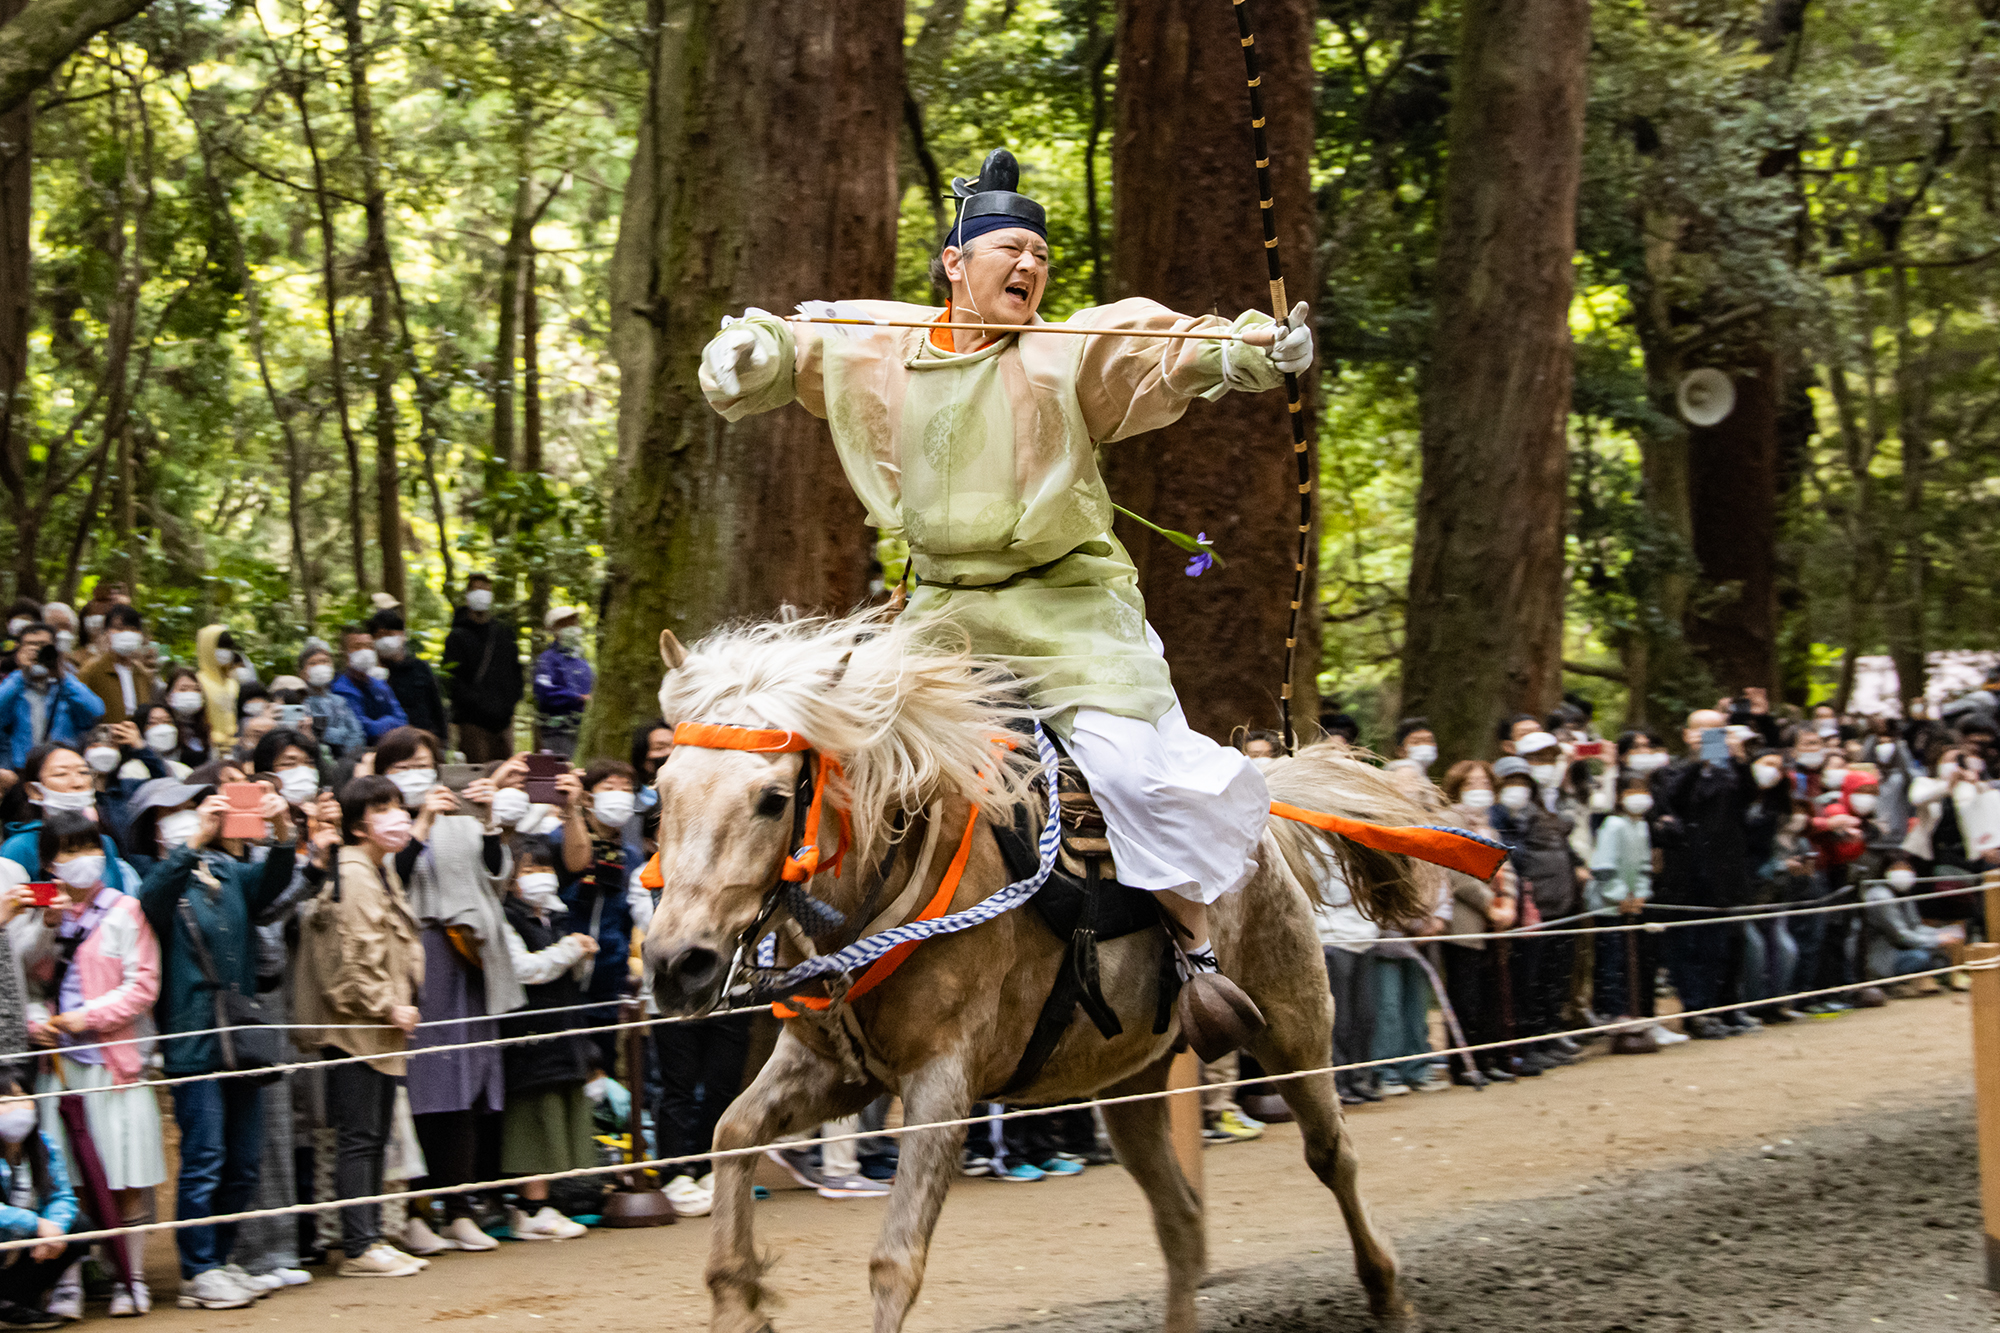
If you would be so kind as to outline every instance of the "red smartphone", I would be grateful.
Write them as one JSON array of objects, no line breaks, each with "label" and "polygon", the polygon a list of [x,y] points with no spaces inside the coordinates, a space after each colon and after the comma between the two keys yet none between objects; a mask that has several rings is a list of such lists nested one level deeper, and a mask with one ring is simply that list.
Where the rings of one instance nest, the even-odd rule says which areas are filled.
[{"label": "red smartphone", "polygon": [[31,905],[45,908],[55,905],[62,889],[58,882],[31,882],[25,886],[31,893]]},{"label": "red smartphone", "polygon": [[230,839],[257,840],[266,836],[266,822],[260,812],[268,787],[261,783],[226,783],[221,785],[220,793],[230,806],[224,816],[221,836]]},{"label": "red smartphone", "polygon": [[1602,759],[1607,757],[1609,744],[1603,740],[1578,742],[1574,747],[1574,759],[1581,760]]},{"label": "red smartphone", "polygon": [[525,755],[526,773],[524,783],[525,792],[532,804],[557,805],[563,801],[555,780],[569,770],[571,765],[565,757],[552,753],[538,752]]}]

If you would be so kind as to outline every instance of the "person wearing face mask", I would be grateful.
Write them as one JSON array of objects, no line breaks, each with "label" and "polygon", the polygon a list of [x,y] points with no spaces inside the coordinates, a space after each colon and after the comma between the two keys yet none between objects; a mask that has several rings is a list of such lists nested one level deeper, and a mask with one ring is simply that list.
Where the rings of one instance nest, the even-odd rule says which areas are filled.
[{"label": "person wearing face mask", "polygon": [[656,781],[659,769],[673,750],[673,728],[662,719],[655,719],[634,729],[630,748],[631,762],[638,786],[639,807],[642,811],[652,809],[657,801]]},{"label": "person wearing face mask", "polygon": [[1823,771],[1831,751],[1824,739],[1816,732],[1802,725],[1794,731],[1791,741],[1791,762],[1794,772],[1794,796],[1808,802],[1817,800],[1825,789]]},{"label": "person wearing face mask", "polygon": [[89,1246],[64,1239],[77,1225],[81,1209],[63,1156],[39,1129],[36,1103],[29,1099],[24,1073],[12,1065],[0,1067],[0,1240],[38,1239],[41,1243],[8,1257],[13,1261],[0,1267],[0,1329],[53,1329],[68,1321],[61,1315],[49,1313],[44,1308],[61,1275],[86,1256]]},{"label": "person wearing face mask", "polygon": [[21,629],[13,657],[16,669],[0,681],[0,765],[18,772],[31,749],[46,742],[76,743],[103,718],[103,703],[81,682],[53,644],[53,631],[38,621]]},{"label": "person wearing face mask", "polygon": [[242,683],[236,674],[240,661],[233,637],[227,627],[221,624],[210,624],[197,632],[196,674],[202,694],[209,737],[217,752],[227,752],[236,739],[239,713],[238,704]]},{"label": "person wearing face mask", "polygon": [[1908,857],[1895,857],[1887,864],[1886,881],[1870,881],[1862,891],[1866,979],[1877,981],[1909,973],[1948,966],[1952,962],[1948,945],[1955,935],[1923,923],[1917,904],[1907,901],[1907,896],[1918,891],[1918,876]]},{"label": "person wearing face mask", "polygon": [[326,645],[311,640],[299,657],[299,676],[307,687],[304,705],[313,724],[314,733],[322,740],[336,760],[358,755],[368,744],[367,734],[345,698],[331,689],[338,675],[332,653]]},{"label": "person wearing face mask", "polygon": [[41,620],[52,628],[56,649],[73,668],[80,670],[89,656],[83,651],[79,633],[79,623],[74,609],[61,602],[49,602],[44,605]]},{"label": "person wearing face mask", "polygon": [[[602,759],[557,780],[566,799],[561,826],[549,836],[560,853],[564,881],[561,892],[568,909],[564,929],[589,934],[599,945],[596,966],[586,987],[587,999],[613,1004],[630,992],[629,949],[632,931],[628,876],[645,862],[636,810],[633,769],[623,761]],[[597,1036],[604,1068],[615,1068],[615,1033]]]},{"label": "person wearing face mask", "polygon": [[536,660],[534,671],[534,694],[538,717],[539,747],[566,756],[574,754],[579,726],[594,687],[594,673],[583,655],[584,634],[580,608],[560,606],[549,609],[544,622],[554,642]]},{"label": "person wearing face mask", "polygon": [[379,662],[388,672],[387,683],[401,705],[410,726],[440,738],[448,735],[448,724],[443,700],[437,679],[430,665],[419,657],[400,610],[380,610],[368,620]]},{"label": "person wearing face mask", "polygon": [[477,572],[468,578],[464,604],[457,609],[442,653],[441,666],[450,697],[451,717],[458,730],[458,745],[469,763],[490,763],[506,760],[514,751],[514,718],[524,687],[516,627],[494,615],[494,589],[489,577]]},{"label": "person wearing face mask", "polygon": [[[72,812],[50,814],[40,831],[41,859],[70,901],[43,914],[41,946],[24,959],[45,1000],[34,1008],[29,1037],[51,1062],[38,1083],[41,1093],[100,1090],[83,1100],[90,1136],[120,1215],[110,1223],[151,1221],[152,1193],[167,1176],[158,1099],[142,1080],[145,1049],[132,1038],[159,994],[161,951],[138,899],[112,888],[96,823]],[[82,1317],[81,1265],[64,1272],[47,1309],[73,1319]],[[129,1285],[120,1278],[113,1287],[111,1314],[136,1316],[150,1309],[150,1294],[142,1278]],[[68,1153],[66,1132],[53,1099],[42,1102],[42,1131]],[[144,1233],[123,1238],[124,1272],[144,1274]],[[68,1048],[110,1042],[129,1043],[73,1051]],[[125,867],[125,882],[136,882]]]},{"label": "person wearing face mask", "polygon": [[[272,836],[261,862],[253,858],[250,845],[222,836],[227,800],[212,793],[208,770],[196,770],[197,783],[157,778],[133,795],[132,843],[149,842],[156,859],[139,887],[140,902],[162,949],[161,992],[154,1010],[165,1071],[169,1076],[213,1074],[225,1068],[223,1047],[209,1031],[215,1024],[214,992],[198,954],[197,940],[216,976],[245,996],[258,993],[258,953],[253,922],[291,887],[298,857],[289,807],[277,793],[267,794],[259,811]],[[262,1089],[246,1078],[185,1083],[172,1089],[181,1144],[176,1210],[184,1218],[248,1209],[257,1191],[265,1134]],[[213,1309],[242,1308],[261,1295],[227,1271],[238,1227],[225,1223],[175,1231],[180,1263],[182,1305]]]},{"label": "person wearing face mask", "polygon": [[[184,777],[192,766],[184,761],[182,747],[183,733],[170,707],[163,703],[150,703],[142,706],[133,724],[138,733],[145,755],[136,755],[120,768],[119,777],[124,778],[166,775]],[[163,773],[152,773],[153,760],[163,766]]]},{"label": "person wearing face mask", "polygon": [[1396,757],[1410,760],[1418,765],[1426,773],[1439,757],[1436,738],[1427,719],[1420,717],[1405,718],[1397,725],[1395,736]]},{"label": "person wearing face mask", "polygon": [[[380,663],[372,634],[364,628],[350,627],[341,632],[346,667],[330,683],[331,692],[344,701],[364,732],[368,745],[378,744],[391,730],[410,725],[400,703],[386,682],[373,676]],[[307,677],[309,685],[313,679],[309,667]]]},{"label": "person wearing face mask", "polygon": [[[138,879],[120,876],[119,850],[105,795],[97,789],[96,777],[80,749],[54,744],[36,747],[19,771],[37,818],[8,825],[6,841],[0,844],[0,889],[41,879],[40,834],[45,819],[57,812],[71,813],[91,819],[98,829],[101,848],[111,863],[111,885],[124,893],[133,891]],[[17,918],[12,929],[22,926]],[[121,804],[121,813],[130,808]]]},{"label": "person wearing face mask", "polygon": [[[1784,772],[1784,755],[1774,749],[1755,753],[1750,768],[1755,791],[1746,814],[1746,852],[1752,869],[1749,905],[1768,907],[1789,900],[1797,885],[1786,869],[1787,856],[1780,842],[1794,813],[1793,789]],[[1799,920],[1773,919],[1741,923],[1739,990],[1731,999],[1762,999],[1790,992],[1796,976],[1799,947],[1791,929]],[[1764,1024],[1790,1022],[1795,1014],[1776,1005],[1748,1011]]]},{"label": "person wearing face mask", "polygon": [[[366,1061],[330,1065],[325,1071],[326,1116],[337,1137],[336,1195],[345,1198],[380,1193],[398,1078],[409,1071],[405,1052],[421,1015],[416,1003],[426,975],[420,926],[410,912],[403,885],[420,857],[438,811],[450,807],[448,792],[427,798],[413,819],[402,787],[385,776],[353,778],[339,794],[343,842],[329,883],[300,913],[301,931],[295,993],[300,1047],[330,1060],[359,1055]],[[345,1258],[338,1272],[345,1277],[402,1277],[419,1271],[430,1262],[402,1251],[383,1238],[379,1204],[355,1204],[340,1209]]]},{"label": "person wearing face mask", "polygon": [[[1581,907],[1581,881],[1589,876],[1569,840],[1571,820],[1550,810],[1525,757],[1510,754],[1494,764],[1493,773],[1499,787],[1496,805],[1488,812],[1493,832],[1510,850],[1512,864],[1522,886],[1519,925],[1573,915]],[[1509,981],[1517,1035],[1546,1038],[1532,1047],[1523,1048],[1507,1068],[1518,1074],[1536,1075],[1575,1060],[1576,1045],[1559,1035],[1562,1009],[1569,996],[1575,956],[1574,936],[1547,936],[1509,942]]]},{"label": "person wearing face mask", "polygon": [[117,723],[135,719],[142,708],[158,694],[160,681],[147,659],[147,643],[142,617],[131,606],[117,605],[106,616],[106,632],[102,637],[103,651],[94,655],[80,668],[79,678],[104,703],[106,722]]},{"label": "person wearing face mask", "polygon": [[[1758,792],[1743,739],[1727,735],[1727,715],[1710,708],[1689,713],[1682,733],[1687,755],[1653,776],[1652,834],[1661,851],[1662,870],[1653,883],[1656,902],[1718,911],[1748,903],[1752,890],[1747,813]],[[1716,1006],[1740,982],[1741,938],[1730,925],[1688,927],[1670,932],[1664,942],[1665,965],[1685,1010]],[[1733,1014],[1726,1018],[1701,1016],[1683,1020],[1685,1034],[1700,1039],[1714,1039],[1757,1030],[1763,1025],[1747,1015]],[[1698,914],[1676,913],[1700,921]]]},{"label": "person wearing face mask", "polygon": [[[1652,854],[1649,819],[1654,803],[1648,778],[1633,772],[1620,781],[1616,808],[1600,823],[1591,862],[1592,882],[1586,894],[1586,908],[1601,914],[1597,920],[1625,925],[1643,923],[1646,903],[1652,898]],[[1650,931],[1601,936],[1594,957],[1593,1010],[1606,1020],[1653,1017],[1653,987],[1646,983],[1657,973],[1657,949]],[[1633,984],[1635,954],[1639,986]]]},{"label": "person wearing face mask", "polygon": [[[1447,995],[1469,1044],[1478,1045],[1504,1039],[1500,962],[1503,951],[1494,942],[1476,937],[1513,928],[1517,919],[1518,880],[1510,863],[1504,863],[1489,883],[1455,872],[1446,872],[1453,896],[1451,921],[1440,952]],[[1451,822],[1487,838],[1497,840],[1490,818],[1495,798],[1492,769],[1482,760],[1463,760],[1451,767],[1440,786]],[[1484,1081],[1511,1082],[1516,1076],[1505,1067],[1507,1052],[1495,1050],[1451,1057],[1454,1082],[1472,1086]]]},{"label": "person wearing face mask", "polygon": [[[490,815],[496,780],[507,781],[525,764],[510,766],[466,786],[462,802],[435,782],[443,742],[414,728],[401,728],[386,735],[375,753],[376,769],[398,787],[406,807],[429,825],[415,832],[425,848],[404,877],[410,911],[418,924],[425,968],[417,1003],[423,1024],[410,1048],[499,1037],[492,1017],[521,1008],[528,1000],[512,971],[502,906],[513,865]],[[401,1249],[418,1256],[450,1249],[482,1251],[498,1247],[476,1224],[472,1197],[449,1188],[479,1178],[475,1150],[506,1103],[500,1048],[494,1047],[410,1062],[407,1094],[430,1175],[420,1186],[444,1190],[442,1235],[432,1227],[425,1208],[411,1207]]]},{"label": "person wearing face mask", "polygon": [[[588,934],[563,930],[568,908],[557,890],[561,855],[544,840],[529,838],[517,843],[517,875],[504,908],[514,975],[525,989],[526,1009],[501,1021],[502,1033],[509,1037],[558,1034],[597,1022],[587,1014],[541,1012],[571,1009],[585,1000],[580,979],[589,975],[599,945]],[[584,1091],[596,1050],[583,1035],[556,1040],[518,1043],[503,1048],[508,1106],[503,1120],[501,1169],[509,1175],[546,1174],[595,1164],[591,1105]],[[525,1241],[568,1239],[584,1234],[584,1229],[547,1204],[549,1183],[538,1180],[520,1188],[522,1206],[509,1211],[512,1236]]]},{"label": "person wearing face mask", "polygon": [[1933,753],[1929,776],[1913,779],[1908,792],[1914,816],[1901,846],[1932,874],[1947,874],[1968,869],[1989,860],[2000,843],[2000,793],[1983,780],[1984,774],[1974,768],[1978,757],[1956,742],[1940,741]]}]

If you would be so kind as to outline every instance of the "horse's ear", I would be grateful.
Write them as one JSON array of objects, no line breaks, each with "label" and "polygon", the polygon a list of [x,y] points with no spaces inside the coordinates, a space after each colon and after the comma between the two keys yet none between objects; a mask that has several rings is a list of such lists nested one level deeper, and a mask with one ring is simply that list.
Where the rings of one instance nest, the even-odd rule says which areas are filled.
[{"label": "horse's ear", "polygon": [[670,672],[682,666],[687,658],[686,650],[670,629],[663,629],[659,641],[660,656],[666,668]]}]

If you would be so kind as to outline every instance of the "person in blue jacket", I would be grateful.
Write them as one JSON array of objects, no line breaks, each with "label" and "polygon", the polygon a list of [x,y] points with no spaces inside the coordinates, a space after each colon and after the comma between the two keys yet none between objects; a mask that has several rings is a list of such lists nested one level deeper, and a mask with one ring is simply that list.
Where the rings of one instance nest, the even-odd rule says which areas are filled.
[{"label": "person in blue jacket", "polygon": [[46,1329],[60,1327],[67,1320],[44,1312],[48,1296],[63,1272],[87,1254],[89,1245],[66,1241],[81,1211],[63,1156],[39,1130],[37,1104],[29,1099],[24,1076],[13,1066],[0,1067],[0,1241],[37,1239],[42,1243],[7,1256],[12,1262],[0,1267],[0,1329]]},{"label": "person in blue jacket", "polygon": [[370,746],[377,744],[389,731],[409,725],[407,715],[387,682],[387,671],[380,665],[371,632],[364,628],[350,626],[341,632],[346,668],[332,683],[330,691],[343,699],[360,723]]},{"label": "person in blue jacket", "polygon": [[544,622],[556,641],[536,659],[533,675],[533,689],[537,710],[540,747],[566,757],[574,755],[582,717],[594,688],[594,673],[582,654],[584,636],[578,607],[559,606],[549,609]]},{"label": "person in blue jacket", "polygon": [[38,622],[21,629],[13,656],[16,668],[0,682],[0,759],[4,759],[4,766],[18,770],[34,747],[50,740],[76,744],[104,716],[104,703],[77,676],[54,645],[54,632],[47,624]]},{"label": "person in blue jacket", "polygon": [[[7,825],[5,841],[0,843],[0,886],[32,882],[41,877],[39,838],[43,814],[51,810],[67,810],[93,817],[99,826],[106,859],[105,884],[123,893],[135,893],[137,885],[114,834],[108,792],[95,790],[93,775],[81,749],[67,744],[47,743],[32,750],[18,771],[37,818]],[[122,815],[124,804],[122,796],[115,807]]]}]

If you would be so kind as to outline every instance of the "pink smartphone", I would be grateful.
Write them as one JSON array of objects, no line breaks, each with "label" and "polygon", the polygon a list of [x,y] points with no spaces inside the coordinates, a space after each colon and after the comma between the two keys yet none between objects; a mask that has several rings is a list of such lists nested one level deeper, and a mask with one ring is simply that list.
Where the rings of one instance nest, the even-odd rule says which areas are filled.
[{"label": "pink smartphone", "polygon": [[220,786],[220,793],[230,806],[224,816],[221,836],[229,839],[256,840],[266,836],[266,822],[260,813],[264,798],[270,789],[261,783],[225,783]]}]

